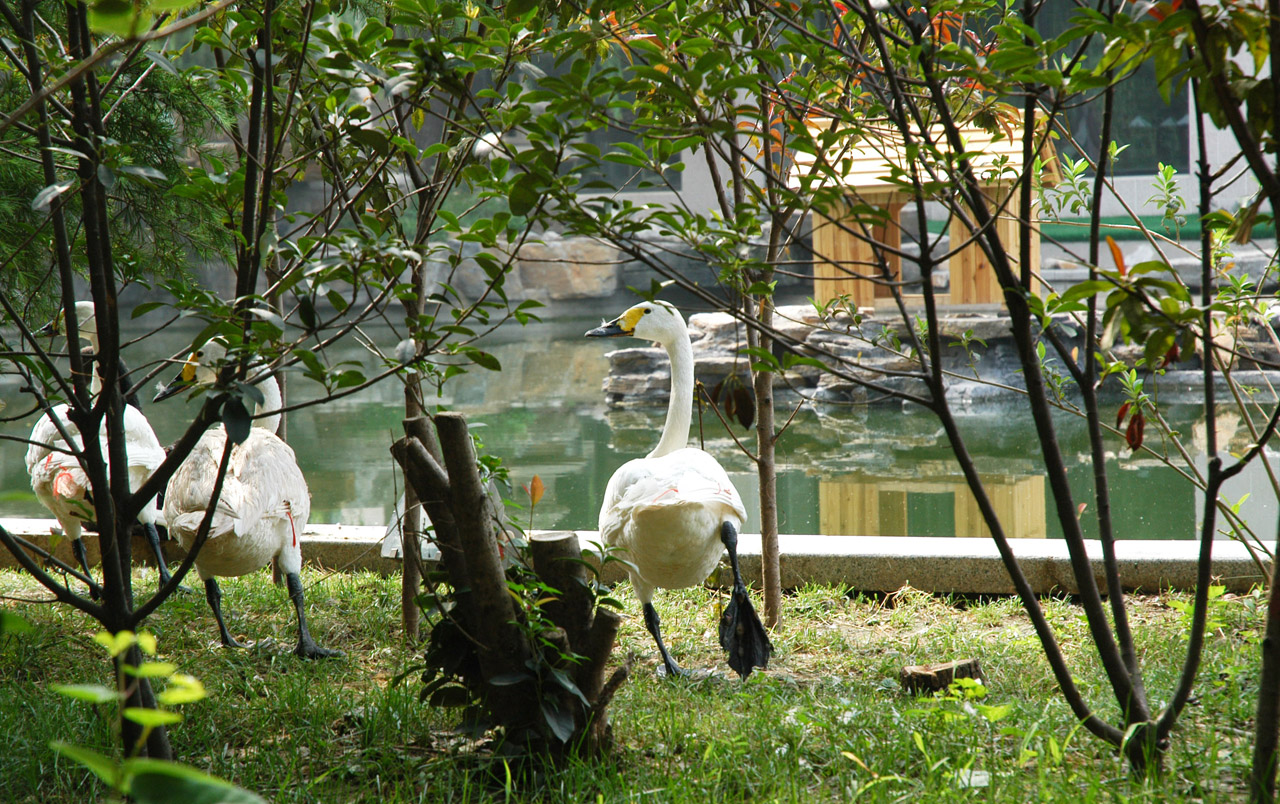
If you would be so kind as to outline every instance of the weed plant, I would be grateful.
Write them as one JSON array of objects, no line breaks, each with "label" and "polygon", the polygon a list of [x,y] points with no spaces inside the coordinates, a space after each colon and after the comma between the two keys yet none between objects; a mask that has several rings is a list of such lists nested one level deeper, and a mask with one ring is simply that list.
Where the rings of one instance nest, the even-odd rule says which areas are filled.
[{"label": "weed plant", "polygon": [[[714,633],[720,593],[699,589],[663,594],[657,603],[673,655],[685,666],[714,671],[692,681],[658,678],[656,654],[626,588],[617,590],[630,609],[614,658],[633,662],[632,675],[611,709],[617,749],[608,758],[558,767],[504,760],[491,737],[458,731],[458,711],[427,708],[418,701],[420,650],[406,646],[399,631],[399,580],[367,573],[328,574],[307,570],[309,618],[319,642],[346,650],[346,659],[309,663],[290,655],[295,624],[286,594],[263,574],[225,581],[223,588],[232,632],[260,642],[248,650],[223,650],[202,595],[184,595],[165,605],[148,623],[164,658],[205,683],[209,699],[184,707],[185,721],[172,732],[177,758],[278,802],[706,802],[1236,801],[1245,799],[1262,616],[1259,595],[1217,595],[1213,603],[1216,628],[1207,647],[1196,699],[1177,731],[1163,777],[1145,784],[1131,780],[1117,754],[1075,726],[1016,600],[942,598],[908,589],[886,596],[856,595],[839,589],[805,588],[788,595],[771,668],[742,683],[728,673]],[[91,774],[48,749],[51,739],[114,751],[110,717],[52,692],[51,683],[109,682],[91,621],[67,608],[40,602],[44,593],[24,575],[0,571],[0,604],[36,626],[32,632],[0,636],[0,786],[4,802],[90,802],[109,797]],[[1186,634],[1181,595],[1135,597],[1133,619],[1153,700],[1172,687]],[[1049,598],[1044,602],[1085,690],[1102,702],[1109,693],[1089,649],[1084,618],[1068,598]],[[978,658],[986,683],[961,685],[935,697],[905,695],[896,681],[901,666]],[[154,588],[154,572],[141,570],[134,588]]]}]

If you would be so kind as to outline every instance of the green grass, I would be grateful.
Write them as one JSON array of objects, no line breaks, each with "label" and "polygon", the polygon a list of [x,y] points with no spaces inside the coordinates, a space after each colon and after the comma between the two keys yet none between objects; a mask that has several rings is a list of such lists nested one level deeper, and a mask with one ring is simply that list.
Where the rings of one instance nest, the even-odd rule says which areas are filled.
[{"label": "green grass", "polygon": [[[632,674],[611,709],[616,751],[602,760],[512,770],[491,756],[492,742],[454,731],[458,715],[418,703],[416,675],[397,687],[390,682],[418,660],[399,637],[399,578],[307,572],[311,629],[321,644],[346,650],[343,660],[305,663],[288,653],[297,635],[288,597],[263,574],[224,582],[224,602],[234,634],[276,643],[240,652],[213,647],[216,629],[200,593],[168,603],[149,623],[163,657],[204,682],[211,697],[183,708],[186,719],[170,731],[178,758],[280,802],[579,802],[1102,801],[1238,801],[1246,794],[1261,617],[1256,595],[1220,601],[1214,615],[1223,623],[1209,641],[1196,695],[1175,733],[1163,778],[1146,784],[1130,779],[1114,752],[1073,724],[1021,608],[1012,599],[954,600],[911,591],[869,598],[816,587],[788,595],[772,668],[743,683],[730,679],[715,640],[717,593],[704,590],[662,593],[657,602],[670,648],[682,665],[719,671],[700,681],[671,681],[654,676],[656,654],[626,588],[617,591],[630,608],[615,658],[633,661]],[[53,693],[49,684],[110,681],[91,622],[64,607],[20,601],[44,596],[26,576],[0,571],[0,603],[37,626],[33,633],[0,637],[0,784],[5,802],[76,802],[102,800],[107,794],[88,772],[55,756],[46,745],[54,739],[115,751],[108,715]],[[1134,618],[1152,700],[1166,699],[1181,662],[1186,627],[1167,597],[1135,598]],[[907,697],[897,687],[900,666],[977,657],[988,677],[986,697],[967,701]],[[1081,686],[1109,720],[1116,710],[1089,649],[1083,615],[1067,600],[1045,601]],[[154,573],[137,579],[139,589],[153,588]]]}]

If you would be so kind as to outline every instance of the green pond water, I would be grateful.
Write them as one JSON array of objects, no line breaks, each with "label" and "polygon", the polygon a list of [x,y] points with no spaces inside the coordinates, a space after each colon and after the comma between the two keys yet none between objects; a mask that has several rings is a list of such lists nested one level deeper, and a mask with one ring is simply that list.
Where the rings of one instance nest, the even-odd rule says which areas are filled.
[{"label": "green pond water", "polygon": [[[489,452],[501,458],[510,471],[513,501],[528,502],[521,486],[540,475],[547,492],[531,517],[535,528],[594,529],[601,496],[611,473],[626,460],[645,454],[657,442],[666,407],[609,410],[600,387],[608,366],[605,353],[630,343],[582,338],[582,333],[599,322],[599,316],[502,329],[485,345],[503,364],[499,373],[476,370],[451,382],[437,403],[466,413]],[[943,536],[984,534],[940,426],[927,412],[893,403],[854,409],[802,409],[779,441],[779,512],[783,533]],[[289,413],[287,434],[312,491],[312,522],[384,526],[403,485],[387,447],[401,432],[404,388],[392,379],[355,396]],[[984,404],[965,409],[962,429],[1011,536],[1031,538],[1060,537],[1029,418],[1017,404]],[[1132,539],[1193,538],[1200,518],[1198,497],[1184,479],[1152,457],[1132,456],[1117,436],[1109,448],[1118,537]],[[26,445],[10,440],[0,442],[0,516],[49,516],[31,493],[23,461]],[[1230,500],[1246,497],[1242,511],[1266,539],[1275,531],[1275,501],[1260,465],[1254,465],[1226,489]],[[756,530],[756,481],[753,466],[708,417],[705,447],[723,462],[746,502]],[[1060,418],[1062,449],[1073,458],[1071,481],[1079,502],[1087,502],[1091,474],[1084,428],[1077,418]],[[195,408],[180,397],[151,405],[151,390],[143,394],[144,409],[163,444],[176,440]],[[125,348],[129,366],[138,368],[182,349],[196,330],[174,327]],[[1203,444],[1203,418],[1197,408],[1184,405],[1167,413],[1192,445]],[[31,408],[14,376],[0,377],[0,398],[7,418]],[[291,404],[314,396],[315,385],[293,373],[288,382]],[[1237,448],[1248,441],[1247,432],[1229,417],[1219,436]],[[0,436],[26,438],[35,419],[0,422]],[[375,364],[368,352],[354,342],[329,358]],[[374,329],[367,332],[385,350],[394,348],[395,335]],[[791,413],[785,400],[779,402],[779,421]],[[125,334],[132,340],[146,333],[140,329]],[[529,511],[514,514],[527,526]]]}]

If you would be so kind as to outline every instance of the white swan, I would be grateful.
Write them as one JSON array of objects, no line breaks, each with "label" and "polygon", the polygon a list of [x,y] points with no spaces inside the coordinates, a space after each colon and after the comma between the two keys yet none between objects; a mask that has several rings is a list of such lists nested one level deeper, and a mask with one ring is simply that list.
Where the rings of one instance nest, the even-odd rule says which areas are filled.
[{"label": "white swan", "polygon": [[[305,659],[343,655],[340,651],[323,648],[310,635],[304,611],[299,539],[308,522],[311,496],[292,449],[275,434],[281,416],[277,413],[256,419],[244,442],[233,446],[224,483],[212,517],[208,537],[198,553],[195,563],[225,646],[243,647],[226,628],[221,609],[221,594],[215,576],[239,576],[258,570],[276,558],[286,577],[287,587],[298,617],[299,640],[294,652]],[[193,544],[211,499],[227,437],[223,424],[207,430],[168,482],[164,500],[164,513],[170,534],[188,551]],[[226,354],[226,346],[212,341],[191,355],[181,373],[154,398],[158,402],[194,385],[212,385]],[[264,399],[256,411],[278,411],[282,402],[277,380],[268,376],[259,383]]]},{"label": "white swan", "polygon": [[[55,424],[55,417],[74,441],[76,450],[84,449],[79,429],[68,418],[69,405],[56,405],[37,422],[33,429],[25,459],[33,490],[40,502],[54,514],[66,535],[72,539],[73,550],[86,576],[91,578],[86,553],[81,536],[83,522],[96,520],[96,512],[90,496],[90,485],[87,475]],[[126,404],[123,413],[123,423],[130,489],[135,492],[165,459],[165,453],[145,415],[134,405]],[[149,543],[157,559],[161,585],[167,583],[170,577],[156,527],[159,511],[154,498],[138,513]],[[75,304],[79,337],[88,342],[95,358],[99,348],[93,303],[82,301]],[[57,334],[64,328],[65,314],[60,315],[40,331],[45,334]],[[102,454],[105,460],[108,454],[107,427],[104,420],[99,433]],[[91,392],[96,396],[102,389],[100,377],[96,369],[91,376]]]},{"label": "white swan", "polygon": [[751,604],[739,570],[736,546],[738,532],[747,516],[739,494],[718,462],[703,450],[686,446],[691,420],[694,380],[692,348],[685,322],[677,310],[667,302],[646,302],[631,307],[615,320],[585,333],[589,337],[633,336],[661,343],[670,358],[672,383],[667,416],[658,445],[647,457],[628,461],[609,480],[599,518],[599,532],[605,544],[623,549],[634,567],[628,571],[644,612],[645,623],[656,642],[668,675],[685,675],[670,655],[661,638],[659,618],[651,602],[655,588],[683,588],[703,583],[717,565],[723,549],[728,549],[734,580],[732,595],[720,622],[720,640],[732,668],[745,678],[756,667],[765,667],[773,648]]}]

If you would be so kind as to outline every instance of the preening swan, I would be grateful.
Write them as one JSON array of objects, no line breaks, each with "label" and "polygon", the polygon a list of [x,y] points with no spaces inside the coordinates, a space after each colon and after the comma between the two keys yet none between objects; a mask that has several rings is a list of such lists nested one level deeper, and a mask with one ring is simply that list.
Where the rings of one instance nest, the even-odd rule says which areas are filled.
[{"label": "preening swan", "polygon": [[[55,424],[54,416],[73,440],[77,451],[84,447],[79,430],[68,418],[68,405],[57,405],[40,419],[33,429],[25,461],[37,499],[54,514],[66,535],[71,538],[74,552],[86,576],[90,576],[86,553],[81,537],[83,522],[96,520],[96,512],[91,499],[88,476]],[[165,453],[146,417],[134,404],[127,404],[122,413],[130,490],[137,490],[164,460]],[[159,511],[153,499],[140,510],[138,519],[143,525],[149,543],[157,559],[161,585],[167,583],[170,577],[156,527]],[[99,349],[93,303],[76,302],[75,312],[80,338],[88,342],[95,357]],[[64,315],[60,315],[40,332],[57,335],[63,327]],[[99,433],[102,456],[108,455],[107,426],[104,420]],[[96,369],[91,377],[91,391],[95,396],[101,392],[101,379]],[[127,372],[121,364],[121,376]]]},{"label": "preening swan", "polygon": [[642,604],[646,626],[654,638],[668,675],[686,674],[673,659],[662,640],[658,615],[651,602],[656,587],[681,588],[702,584],[715,568],[723,549],[727,549],[733,574],[733,592],[720,622],[720,642],[728,652],[729,666],[745,678],[755,667],[765,667],[773,647],[750,601],[740,574],[737,555],[737,533],[746,519],[746,510],[735,487],[717,461],[703,450],[686,446],[691,422],[694,380],[692,349],[686,325],[678,311],[667,302],[646,302],[631,307],[618,318],[586,333],[588,337],[630,336],[659,342],[670,357],[672,383],[668,411],[659,444],[648,456],[624,463],[610,478],[598,519],[602,542],[623,549],[635,568],[629,570],[636,594]]},{"label": "preening swan", "polygon": [[[243,647],[228,631],[221,610],[221,594],[215,576],[239,576],[258,570],[275,558],[286,577],[287,587],[298,617],[299,639],[294,653],[308,659],[342,655],[341,651],[322,648],[311,637],[305,618],[299,539],[308,522],[311,498],[292,449],[275,434],[280,414],[256,418],[245,441],[232,447],[226,477],[213,514],[208,536],[195,561],[224,646]],[[167,484],[163,508],[169,531],[187,550],[191,548],[209,506],[227,438],[225,427],[218,425],[207,430]],[[196,385],[212,385],[227,348],[218,342],[210,342],[190,356],[181,373],[154,398],[159,401]],[[281,406],[280,389],[274,377],[267,377],[258,384],[265,399],[256,412],[277,411]]]}]

